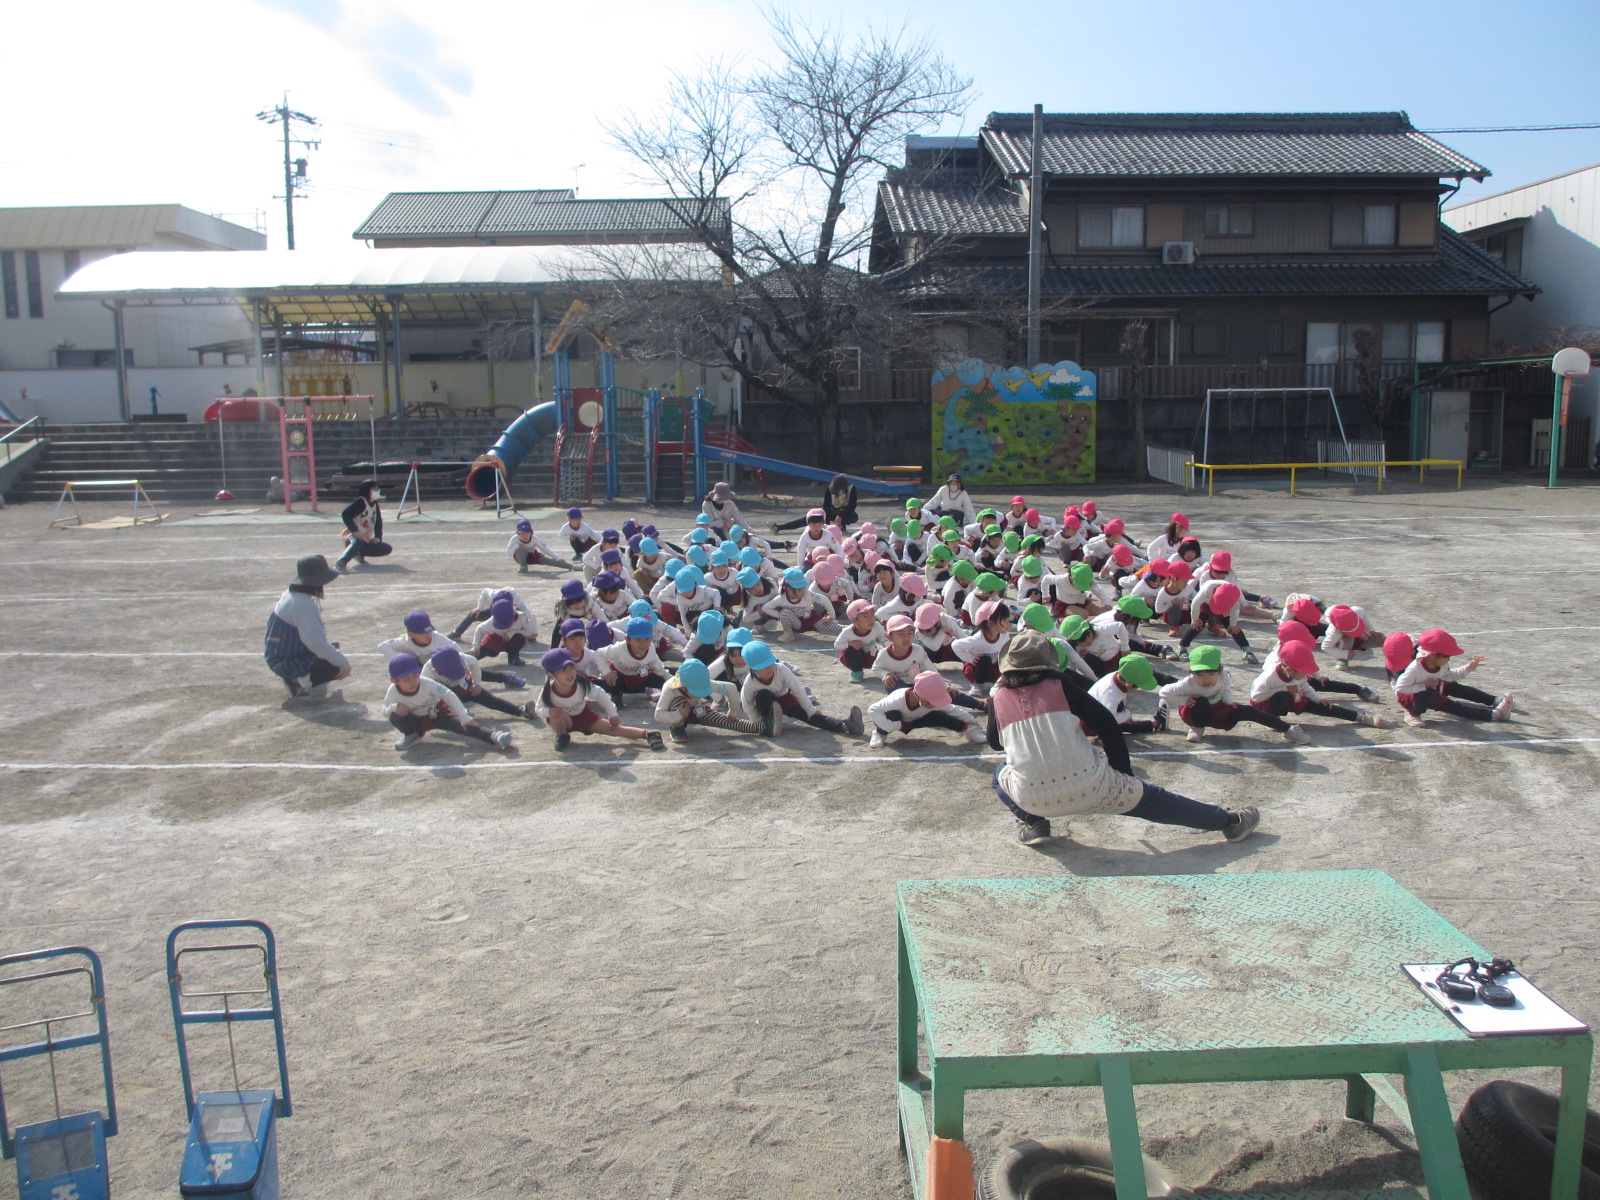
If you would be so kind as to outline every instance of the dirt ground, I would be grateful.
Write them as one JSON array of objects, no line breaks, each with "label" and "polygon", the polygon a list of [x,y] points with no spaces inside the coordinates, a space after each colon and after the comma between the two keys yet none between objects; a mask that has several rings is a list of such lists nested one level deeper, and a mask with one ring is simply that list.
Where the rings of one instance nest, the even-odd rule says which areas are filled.
[{"label": "dirt ground", "polygon": [[[806,729],[770,743],[706,731],[663,754],[597,738],[557,757],[546,730],[515,720],[516,756],[435,737],[401,755],[377,705],[387,684],[375,646],[416,606],[448,629],[487,583],[518,585],[545,616],[563,573],[546,567],[518,579],[503,550],[509,527],[451,500],[422,520],[388,521],[395,557],[329,585],[325,623],[357,662],[338,699],[293,705],[259,659],[263,621],[302,553],[337,552],[336,521],[182,508],[155,528],[47,530],[48,505],[0,510],[0,954],[81,942],[104,955],[123,1131],[109,1146],[116,1195],[173,1195],[185,1123],[162,965],[164,935],[182,919],[259,917],[278,932],[295,1112],[279,1134],[286,1197],[908,1197],[894,1109],[894,883],[901,879],[1382,869],[1587,1020],[1600,1015],[1594,874],[1600,732],[1594,699],[1600,575],[1590,548],[1596,489],[1478,485],[1463,491],[1399,486],[1383,496],[1343,489],[1180,497],[1176,489],[1092,493],[1145,541],[1181,506],[1208,548],[1230,548],[1247,585],[1363,604],[1380,629],[1446,627],[1489,660],[1474,682],[1519,696],[1514,723],[1379,731],[1313,719],[1314,744],[1220,734],[1195,749],[1177,732],[1139,740],[1134,761],[1145,778],[1205,800],[1262,807],[1262,833],[1243,844],[1113,816],[1071,820],[1047,851],[1021,848],[988,785],[995,757],[946,735],[884,749]],[[1408,1134],[1381,1109],[1378,1128],[1342,1121],[1342,1084],[1141,1088],[1146,1149],[1190,1185],[1360,1184],[1421,1178]],[[1056,1091],[969,1095],[968,1137],[979,1157],[1025,1136],[1104,1135],[1097,1095]],[[870,700],[812,635],[784,649],[831,711]],[[44,1116],[38,1100],[7,1090],[12,1120]],[[755,502],[745,510],[761,522],[804,506]],[[596,528],[639,510],[619,503],[590,512]],[[1367,658],[1351,674],[1382,685],[1382,662]],[[689,526],[681,510],[654,517],[669,532]],[[1448,1080],[1457,1104],[1481,1079]]]}]

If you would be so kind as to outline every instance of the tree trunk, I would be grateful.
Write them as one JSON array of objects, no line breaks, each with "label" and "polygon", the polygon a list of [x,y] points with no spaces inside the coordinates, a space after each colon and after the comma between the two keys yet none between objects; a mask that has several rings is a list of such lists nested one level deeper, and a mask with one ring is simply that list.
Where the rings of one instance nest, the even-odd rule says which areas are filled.
[{"label": "tree trunk", "polygon": [[1130,379],[1129,403],[1133,418],[1134,448],[1134,476],[1137,483],[1149,482],[1145,401],[1143,394],[1143,370],[1133,373]]}]

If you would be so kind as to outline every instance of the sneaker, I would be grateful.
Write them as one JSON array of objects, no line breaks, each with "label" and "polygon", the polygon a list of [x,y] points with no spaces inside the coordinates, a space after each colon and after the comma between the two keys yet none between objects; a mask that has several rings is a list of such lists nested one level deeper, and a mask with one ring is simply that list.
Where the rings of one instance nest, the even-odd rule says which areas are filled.
[{"label": "sneaker", "polygon": [[796,635],[794,631],[786,629],[777,640],[782,643],[791,643],[796,640]]},{"label": "sneaker", "polygon": [[303,684],[297,680],[293,681],[285,681],[291,699],[302,699],[307,697],[309,693],[308,688]]},{"label": "sneaker", "polygon": [[496,730],[491,735],[491,742],[496,749],[507,750],[512,748],[512,741],[510,733],[505,730]]},{"label": "sneaker", "polygon": [[1270,596],[1263,594],[1260,598],[1259,603],[1261,607],[1268,609],[1276,608],[1278,604],[1277,600]]},{"label": "sneaker", "polygon": [[1378,699],[1377,693],[1372,689],[1363,685],[1356,694],[1364,701],[1373,702]]},{"label": "sneaker", "polygon": [[882,731],[878,729],[874,729],[869,740],[869,748],[877,749],[882,748],[885,744],[885,740]]},{"label": "sneaker", "polygon": [[1186,741],[1193,743],[1198,743],[1202,741],[1203,737],[1201,730],[1197,727],[1190,727],[1186,735]]},{"label": "sneaker", "polygon": [[1153,732],[1164,732],[1170,720],[1170,715],[1167,706],[1162,703],[1157,709],[1152,719]]},{"label": "sneaker", "polygon": [[1508,712],[1514,709],[1513,694],[1509,693],[1505,693],[1500,698],[1499,704],[1504,706]]},{"label": "sneaker", "polygon": [[682,724],[676,724],[669,727],[668,731],[668,735],[671,741],[678,744],[682,744],[687,742],[686,725]]},{"label": "sneaker", "polygon": [[1492,710],[1492,720],[1500,722],[1509,721],[1512,708],[1512,698],[1509,694],[1502,697]]},{"label": "sneaker", "polygon": [[1297,725],[1291,725],[1285,731],[1284,736],[1286,740],[1299,744],[1309,744],[1312,739],[1310,734],[1304,727]]},{"label": "sneaker", "polygon": [[1034,817],[1026,819],[1020,817],[1016,819],[1017,839],[1022,845],[1037,846],[1049,841],[1053,836],[1050,822],[1046,818]]},{"label": "sneaker", "polygon": [[1365,726],[1382,729],[1395,727],[1395,722],[1391,719],[1377,713],[1362,713],[1358,719],[1358,724]]},{"label": "sneaker", "polygon": [[665,743],[661,734],[656,731],[647,731],[645,739],[648,748],[653,751],[663,751],[665,748]]},{"label": "sneaker", "polygon": [[1425,720],[1406,710],[1403,719],[1405,724],[1411,727],[1420,728],[1425,728],[1426,724]]},{"label": "sneaker", "polygon": [[571,733],[559,733],[555,739],[554,748],[559,752],[567,750],[571,744]]},{"label": "sneaker", "polygon": [[851,682],[860,682],[864,680],[864,671],[860,670],[852,670],[850,673],[850,678]]},{"label": "sneaker", "polygon": [[1349,670],[1349,659],[1342,659],[1337,661],[1333,664],[1336,670]]},{"label": "sneaker", "polygon": [[520,667],[526,665],[519,655],[507,655],[507,666]]},{"label": "sneaker", "polygon": [[1243,652],[1243,660],[1249,665],[1256,666],[1260,666],[1260,658],[1252,649],[1245,649]]},{"label": "sneaker", "polygon": [[341,574],[348,572],[348,565],[343,561],[334,561],[333,568]]},{"label": "sneaker", "polygon": [[968,728],[965,735],[968,741],[975,744],[987,744],[987,734],[985,729],[978,725],[974,724]]},{"label": "sneaker", "polygon": [[522,676],[508,673],[502,673],[501,683],[510,690],[519,690],[527,686],[526,681]]},{"label": "sneaker", "polygon": [[445,635],[452,641],[458,644],[465,644],[466,640],[465,635],[460,633],[452,632]]},{"label": "sneaker", "polygon": [[1260,824],[1260,815],[1256,806],[1247,806],[1232,813],[1235,819],[1223,832],[1226,840],[1230,842],[1238,842],[1246,839]]},{"label": "sneaker", "polygon": [[403,751],[416,744],[422,740],[422,735],[418,734],[405,734],[394,743],[394,749],[397,751]]},{"label": "sneaker", "polygon": [[846,728],[849,733],[858,737],[864,730],[864,722],[860,707],[853,706],[845,720]]}]

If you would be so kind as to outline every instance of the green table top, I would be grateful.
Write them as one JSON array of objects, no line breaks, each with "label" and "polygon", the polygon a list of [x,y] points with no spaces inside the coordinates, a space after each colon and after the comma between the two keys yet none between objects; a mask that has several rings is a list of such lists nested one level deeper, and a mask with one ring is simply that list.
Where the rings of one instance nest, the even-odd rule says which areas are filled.
[{"label": "green table top", "polygon": [[1401,964],[1486,956],[1482,949],[1381,871],[1338,871],[1270,874],[900,882],[897,889],[901,927],[922,1007],[925,1040],[933,1059],[1029,1056],[1087,1056],[1242,1049],[1459,1042],[1468,1036],[1428,1001],[1401,970]]}]

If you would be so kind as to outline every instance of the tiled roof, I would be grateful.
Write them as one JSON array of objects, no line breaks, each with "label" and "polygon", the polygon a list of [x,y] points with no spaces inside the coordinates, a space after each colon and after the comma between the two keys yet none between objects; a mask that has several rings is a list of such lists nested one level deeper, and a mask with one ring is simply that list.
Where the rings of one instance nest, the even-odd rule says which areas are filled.
[{"label": "tiled roof", "polygon": [[[1452,230],[1440,228],[1440,255],[1424,260],[1284,262],[1198,261],[1192,265],[1168,266],[1157,263],[1077,263],[1047,266],[1043,275],[1043,291],[1050,295],[1102,296],[1335,295],[1506,295],[1540,290]],[[1026,289],[1026,264],[1019,261],[929,264],[908,272],[902,285],[911,295],[1022,295]]]},{"label": "tiled roof", "polygon": [[[518,191],[391,193],[353,234],[356,239],[506,239],[522,236],[557,237],[564,235],[667,236],[687,230],[683,215],[690,202],[659,200],[578,200],[570,189]],[[715,221],[726,228],[731,218],[727,200],[711,201]]]},{"label": "tiled roof", "polygon": [[924,186],[891,180],[879,183],[878,199],[894,234],[913,233],[1027,234],[1027,213],[1018,193],[1010,189],[994,188],[986,189]]},{"label": "tiled roof", "polygon": [[[1350,114],[1045,114],[1042,144],[1043,169],[1051,175],[1117,177],[1241,175],[1487,176],[1487,169],[1414,129],[1405,113],[1354,113]],[[1008,175],[1026,175],[1030,165],[1032,115],[992,113],[980,133],[985,146]]]}]

